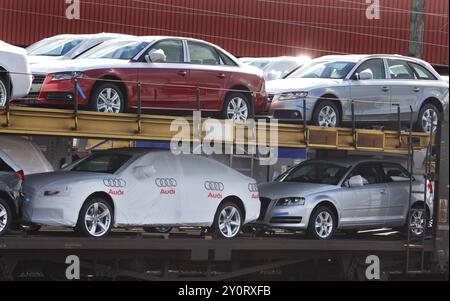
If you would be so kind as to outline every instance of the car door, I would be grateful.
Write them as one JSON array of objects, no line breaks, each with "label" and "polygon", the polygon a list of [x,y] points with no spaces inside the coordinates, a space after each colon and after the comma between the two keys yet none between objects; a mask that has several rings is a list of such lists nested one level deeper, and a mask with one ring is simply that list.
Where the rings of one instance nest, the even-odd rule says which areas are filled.
[{"label": "car door", "polygon": [[[340,196],[340,200],[342,212],[341,226],[345,227],[350,226],[358,226],[362,228],[369,226],[383,226],[385,221],[385,216],[387,211],[389,198],[388,193],[387,186],[382,180],[379,165],[373,162],[367,162],[356,165],[348,176],[343,185]],[[349,187],[347,183],[349,178],[359,175],[364,179],[364,186],[360,187]]]},{"label": "car door", "polygon": [[178,160],[173,160],[173,156],[169,153],[150,153],[140,158],[127,169],[126,186],[127,184],[127,202],[126,206],[127,216],[130,224],[145,225],[159,225],[172,224],[177,222],[181,215],[180,203],[181,199],[179,170],[179,165]]},{"label": "car door", "polygon": [[[185,62],[185,53],[182,39],[164,39],[154,44],[144,53],[140,59],[142,66],[139,70],[139,80],[142,85],[141,95],[142,99],[142,106],[146,108],[151,108],[173,110],[185,109],[189,107],[187,104],[189,99],[191,100],[195,98],[195,88],[189,86],[189,73],[187,64]],[[165,61],[155,62],[146,62],[145,56],[156,51],[162,51],[166,57]]]},{"label": "car door", "polygon": [[401,115],[401,120],[410,120],[410,104],[414,109],[420,98],[420,94],[421,90],[416,79],[414,72],[407,61],[395,59],[387,59],[387,63],[389,72],[391,95],[391,99],[393,114],[397,114],[397,103],[400,107]]},{"label": "car door", "polygon": [[[200,98],[202,110],[213,111],[217,111],[222,109],[222,103],[220,100],[224,98],[226,84],[230,79],[230,72],[232,67],[223,64],[219,53],[213,46],[200,42],[187,40],[187,43],[190,60],[190,83],[200,88]],[[194,102],[191,107],[195,108],[196,103]]]},{"label": "car door", "polygon": [[[391,94],[389,86],[389,82],[386,78],[384,60],[381,58],[373,58],[362,62],[357,68],[351,77],[350,84],[350,89],[351,99],[355,101],[355,113],[357,121],[385,121],[391,119]],[[357,77],[363,71],[370,71],[373,75],[373,79],[364,80]]]},{"label": "car door", "polygon": [[409,196],[409,187],[410,177],[408,172],[398,163],[383,162],[381,165],[384,179],[389,191],[389,207],[386,216],[386,226],[400,226],[404,224],[406,213],[408,212]]}]

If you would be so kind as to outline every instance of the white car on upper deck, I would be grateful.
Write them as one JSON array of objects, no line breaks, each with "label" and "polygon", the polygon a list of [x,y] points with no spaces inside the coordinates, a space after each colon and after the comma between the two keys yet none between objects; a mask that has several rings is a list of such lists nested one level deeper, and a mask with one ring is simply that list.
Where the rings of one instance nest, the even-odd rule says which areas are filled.
[{"label": "white car on upper deck", "polygon": [[[6,43],[0,40],[0,106],[5,106],[7,99],[15,98],[19,98],[28,94],[31,86],[32,78],[29,65],[28,64],[26,51],[23,49]],[[8,88],[8,82],[10,86]]]}]

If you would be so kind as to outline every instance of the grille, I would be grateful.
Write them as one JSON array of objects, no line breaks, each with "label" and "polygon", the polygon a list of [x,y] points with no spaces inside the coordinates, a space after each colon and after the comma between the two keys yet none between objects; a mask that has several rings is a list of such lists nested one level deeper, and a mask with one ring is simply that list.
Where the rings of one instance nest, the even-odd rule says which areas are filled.
[{"label": "grille", "polygon": [[33,74],[33,80],[32,84],[43,84],[45,80],[46,76],[46,75],[37,74]]},{"label": "grille", "polygon": [[270,223],[277,224],[286,224],[301,223],[302,219],[302,217],[294,216],[282,216],[278,217],[272,217],[270,221]]},{"label": "grille", "polygon": [[269,206],[272,200],[267,198],[260,198],[261,206],[260,210],[260,214],[257,220],[258,221],[263,221],[267,212]]},{"label": "grille", "polygon": [[281,119],[299,119],[299,120],[303,119],[302,117],[302,113],[296,110],[279,110],[274,112],[274,118]]}]

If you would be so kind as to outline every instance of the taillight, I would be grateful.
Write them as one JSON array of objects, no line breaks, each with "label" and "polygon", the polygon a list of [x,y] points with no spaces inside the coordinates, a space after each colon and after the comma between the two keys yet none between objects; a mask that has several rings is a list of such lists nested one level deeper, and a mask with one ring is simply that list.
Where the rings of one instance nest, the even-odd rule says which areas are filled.
[{"label": "taillight", "polygon": [[429,193],[433,193],[433,186],[431,182],[429,180],[427,185],[429,192]]},{"label": "taillight", "polygon": [[24,177],[25,179],[24,171],[22,170],[20,170],[16,172],[16,174],[21,182],[23,183],[24,181]]}]

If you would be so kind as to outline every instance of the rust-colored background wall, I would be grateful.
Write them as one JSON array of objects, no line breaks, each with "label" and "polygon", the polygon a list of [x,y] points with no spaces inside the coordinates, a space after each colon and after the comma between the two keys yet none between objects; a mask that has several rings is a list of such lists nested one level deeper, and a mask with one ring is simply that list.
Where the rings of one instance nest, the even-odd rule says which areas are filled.
[{"label": "rust-colored background wall", "polygon": [[[315,57],[326,54],[339,53],[394,53],[408,55],[410,36],[412,3],[419,0],[380,0],[380,19],[370,20],[365,17],[368,5],[365,0],[154,0],[79,0],[81,9],[80,20],[68,20],[65,14],[68,4],[63,0],[0,0],[0,39],[16,45],[28,45],[39,39],[61,33],[117,32],[140,35],[175,35],[195,37],[215,43],[238,56],[271,56],[305,54]],[[424,59],[436,65],[449,65],[448,42],[448,0],[425,0]]]}]

